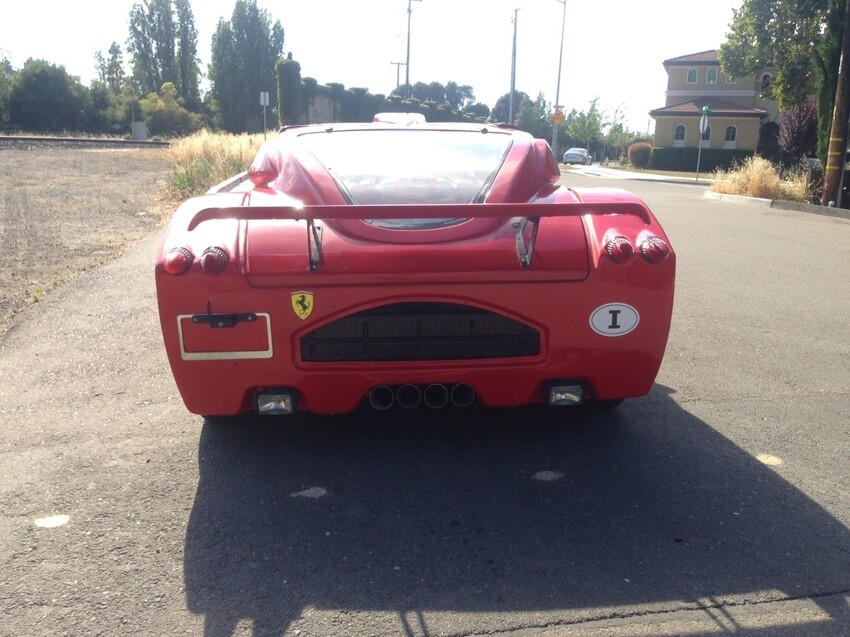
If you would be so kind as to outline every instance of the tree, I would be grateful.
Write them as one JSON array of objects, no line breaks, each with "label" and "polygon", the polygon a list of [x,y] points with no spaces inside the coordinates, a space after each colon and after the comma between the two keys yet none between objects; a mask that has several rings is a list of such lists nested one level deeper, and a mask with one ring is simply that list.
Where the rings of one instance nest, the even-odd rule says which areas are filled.
[{"label": "tree", "polygon": [[812,95],[816,96],[819,127],[819,154],[825,157],[837,81],[840,52],[844,28],[846,4],[843,0],[744,0],[741,8],[735,11],[726,42],[721,45],[718,56],[724,71],[738,77],[753,75],[768,65],[775,65],[778,70],[777,78],[770,88],[772,97],[776,99],[783,110],[808,101]]},{"label": "tree", "polygon": [[110,58],[106,59],[100,51],[96,53],[98,76],[99,81],[105,85],[112,94],[120,94],[127,80],[126,75],[124,70],[122,49],[117,42],[112,42],[108,52]]},{"label": "tree", "polygon": [[260,92],[269,92],[272,99],[271,108],[277,110],[275,63],[282,57],[284,34],[280,21],[272,22],[268,12],[257,7],[256,0],[237,0],[230,21],[220,20],[213,36],[211,63],[209,71],[211,89],[221,126],[230,132],[257,131],[261,128],[262,110],[259,104]]},{"label": "tree", "polygon": [[159,93],[151,93],[140,101],[146,125],[152,135],[185,136],[200,129],[202,125],[201,116],[191,113],[183,107],[175,86],[171,83],[165,83]]},{"label": "tree", "polygon": [[132,55],[133,79],[137,91],[144,94],[154,93],[166,82],[174,83],[178,82],[175,49],[176,34],[171,0],[143,0],[142,4],[134,4],[130,10],[128,50]]},{"label": "tree", "polygon": [[529,133],[536,138],[545,139],[551,137],[552,123],[549,117],[551,110],[545,100],[542,91],[534,101],[527,97],[523,98],[517,111],[516,124],[520,129]]},{"label": "tree", "polygon": [[[510,93],[506,93],[498,99],[491,112],[491,118],[498,122],[508,122],[509,117]],[[523,99],[530,99],[528,95],[524,92],[515,90],[513,102],[514,117],[515,119]]]},{"label": "tree", "polygon": [[141,4],[134,4],[130,12],[127,48],[132,57],[132,79],[136,93],[145,94],[157,92],[164,83],[172,83],[183,100],[194,108],[200,106],[199,81],[199,72],[197,56],[197,31],[194,24],[194,18],[188,0],[143,0]]},{"label": "tree", "polygon": [[790,108],[780,114],[780,124],[778,142],[781,149],[787,156],[799,160],[813,155],[817,147],[817,110],[813,102],[809,101]]},{"label": "tree", "polygon": [[[302,92],[302,84],[300,64],[288,57],[287,59],[279,60],[276,66],[277,78],[278,102],[280,106],[279,111],[279,125],[291,125],[300,123],[301,116],[305,111],[301,96]],[[313,78],[304,78],[308,81]]]},{"label": "tree", "polygon": [[198,110],[201,105],[199,82],[200,73],[197,52],[197,31],[195,27],[193,14],[189,0],[174,0],[174,4],[177,18],[177,65],[178,91],[189,110]]},{"label": "tree", "polygon": [[84,129],[90,97],[87,89],[71,77],[62,66],[57,66],[43,60],[29,59],[18,74],[9,96],[9,120],[11,126],[25,130],[57,132],[68,131],[79,131]]},{"label": "tree", "polygon": [[13,76],[10,63],[5,58],[0,61],[0,129],[5,128],[8,122],[9,116],[9,102],[12,90],[13,81]]},{"label": "tree", "polygon": [[603,121],[602,113],[598,110],[598,102],[599,98],[594,98],[591,102],[588,111],[577,112],[574,108],[566,118],[566,130],[568,135],[578,141],[583,143],[586,149],[590,150],[590,143],[602,139]]}]

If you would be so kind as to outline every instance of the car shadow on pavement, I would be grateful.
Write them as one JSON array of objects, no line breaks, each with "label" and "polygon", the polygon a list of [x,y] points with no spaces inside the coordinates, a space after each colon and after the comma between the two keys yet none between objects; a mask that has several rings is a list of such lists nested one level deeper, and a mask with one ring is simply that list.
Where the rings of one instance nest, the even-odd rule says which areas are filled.
[{"label": "car shadow on pavement", "polygon": [[[581,621],[605,618],[612,608],[633,609],[635,613],[706,609],[780,599],[818,596],[847,590],[850,567],[850,533],[844,525],[780,476],[680,407],[660,385],[647,398],[628,401],[615,410],[526,408],[491,410],[361,412],[331,418],[300,416],[277,420],[253,418],[204,423],[199,446],[200,480],[185,539],[185,578],[188,609],[204,616],[206,637],[233,635],[240,622],[252,622],[255,635],[280,635],[308,609],[338,610],[342,614],[377,610],[388,624],[374,627],[374,634],[446,634],[449,613],[486,613],[486,619],[465,616],[475,630],[509,627],[476,623],[504,621],[503,613],[560,613]],[[812,627],[771,626],[766,632],[742,631],[734,634],[791,636],[812,634]],[[333,623],[322,626],[322,634],[353,634],[350,627]]]}]

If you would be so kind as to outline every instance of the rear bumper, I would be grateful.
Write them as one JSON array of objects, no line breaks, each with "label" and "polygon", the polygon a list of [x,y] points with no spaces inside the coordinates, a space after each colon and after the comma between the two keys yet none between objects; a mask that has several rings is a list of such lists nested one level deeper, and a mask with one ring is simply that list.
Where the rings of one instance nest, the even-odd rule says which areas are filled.
[{"label": "rear bumper", "polygon": [[[651,388],[662,360],[669,330],[673,301],[674,259],[661,265],[630,268],[629,282],[619,268],[607,263],[581,282],[395,285],[311,287],[308,281],[291,289],[251,287],[243,277],[216,281],[214,293],[186,279],[157,273],[160,318],[168,356],[178,388],[188,409],[194,413],[223,415],[250,412],[256,392],[275,386],[294,391],[297,409],[323,414],[344,413],[356,409],[376,386],[469,384],[482,404],[491,408],[545,402],[545,387],[554,380],[571,379],[582,382],[590,399],[619,399],[645,395]],[[540,332],[540,349],[537,355],[463,360],[331,362],[304,362],[301,353],[301,337],[322,325],[366,308],[408,301],[427,301],[477,306],[530,326]],[[607,334],[594,327],[592,316],[601,317],[619,327],[620,307],[633,308],[638,318],[633,326]],[[191,319],[204,313],[257,318],[237,321],[233,326],[215,327]],[[310,294],[311,309],[307,316],[297,305],[301,292]]]}]

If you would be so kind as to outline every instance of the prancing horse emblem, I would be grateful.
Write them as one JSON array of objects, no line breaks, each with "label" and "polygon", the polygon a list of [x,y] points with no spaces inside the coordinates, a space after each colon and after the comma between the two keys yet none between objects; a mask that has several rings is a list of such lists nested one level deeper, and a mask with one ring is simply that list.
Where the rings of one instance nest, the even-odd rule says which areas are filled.
[{"label": "prancing horse emblem", "polygon": [[296,315],[303,320],[307,319],[313,310],[313,295],[311,292],[301,291],[291,293],[291,299],[292,307]]}]

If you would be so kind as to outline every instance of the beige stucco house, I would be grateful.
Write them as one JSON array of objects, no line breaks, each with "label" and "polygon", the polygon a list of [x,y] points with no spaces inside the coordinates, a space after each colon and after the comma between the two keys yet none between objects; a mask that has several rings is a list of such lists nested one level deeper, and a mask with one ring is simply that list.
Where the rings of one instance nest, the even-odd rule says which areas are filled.
[{"label": "beige stucco house", "polygon": [[[703,148],[743,150],[756,150],[762,125],[778,121],[778,103],[761,98],[762,90],[775,78],[775,69],[770,66],[757,75],[743,78],[732,77],[722,71],[716,49],[664,60],[663,64],[668,75],[665,106],[649,112],[656,122],[654,141],[656,147],[678,147],[697,148],[700,142]],[[699,125],[704,105],[711,109],[706,132],[700,135]]]}]

